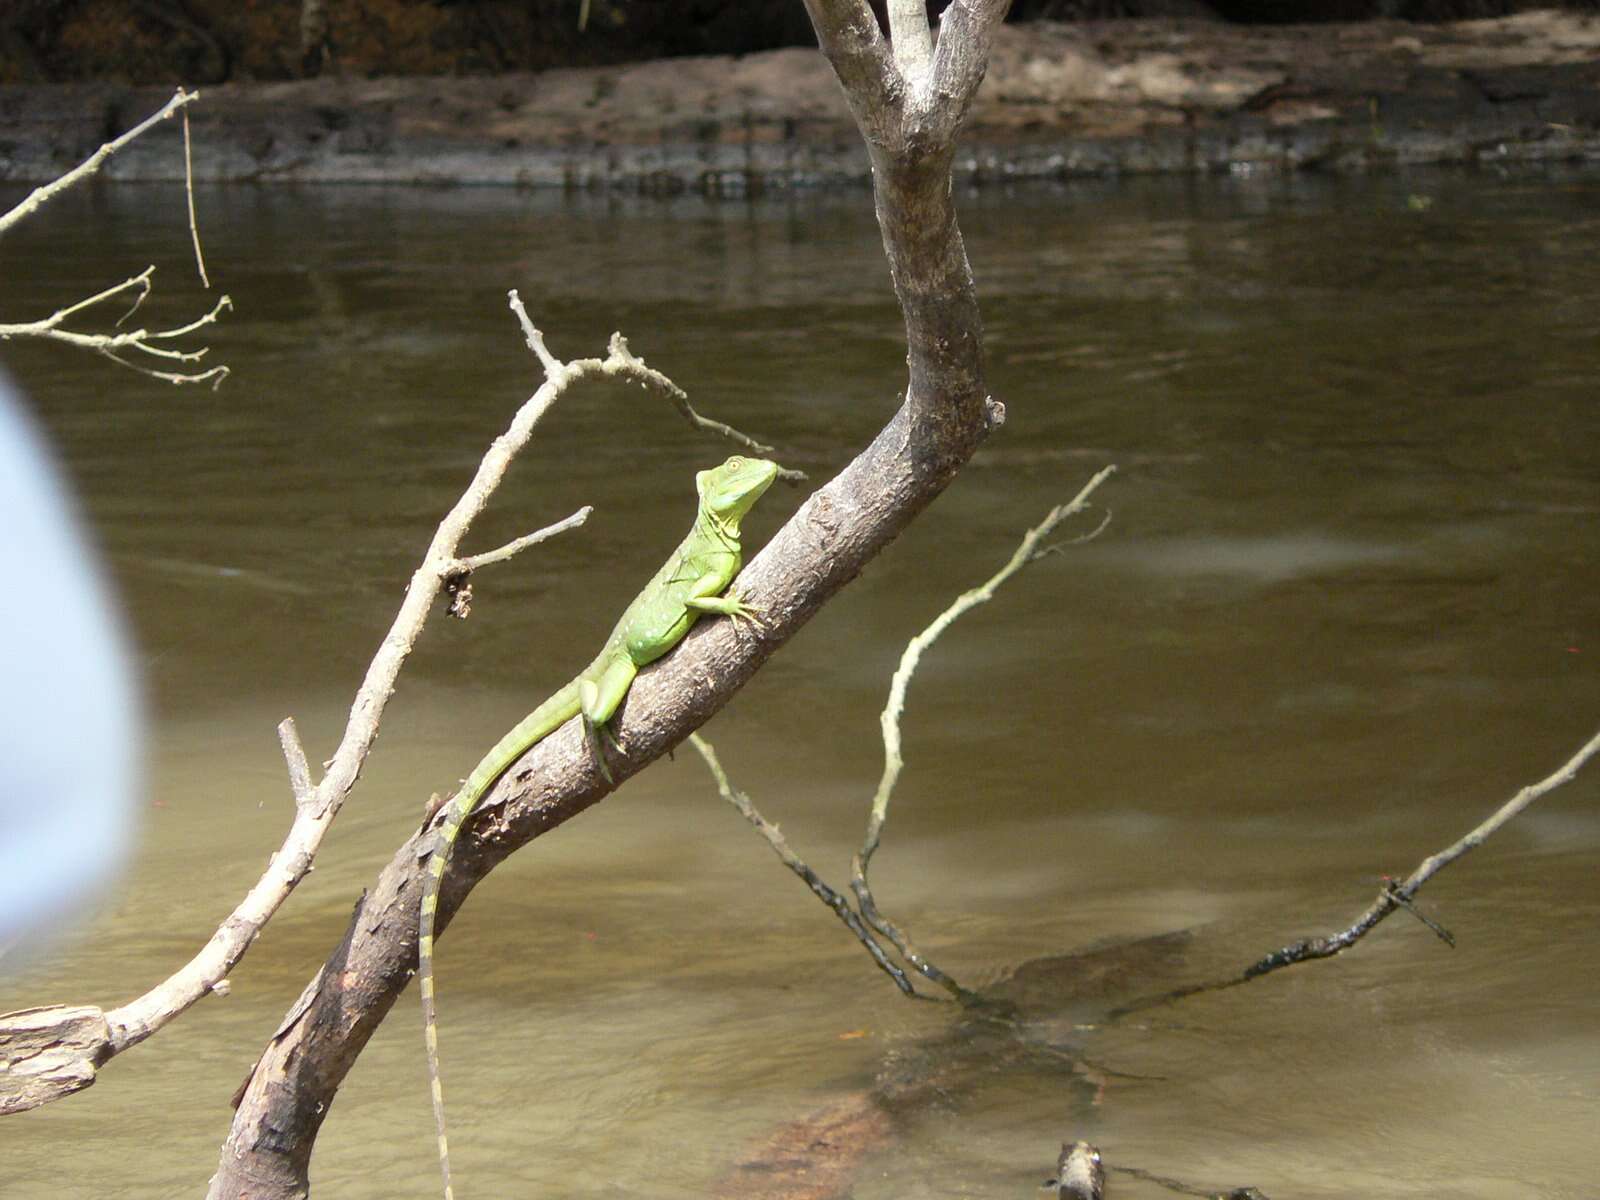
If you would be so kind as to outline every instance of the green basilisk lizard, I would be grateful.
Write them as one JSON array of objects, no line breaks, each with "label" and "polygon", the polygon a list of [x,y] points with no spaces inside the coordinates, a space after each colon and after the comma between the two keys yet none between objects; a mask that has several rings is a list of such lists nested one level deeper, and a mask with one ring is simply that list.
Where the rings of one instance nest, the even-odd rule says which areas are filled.
[{"label": "green basilisk lizard", "polygon": [[699,502],[693,527],[672,555],[626,609],[598,656],[586,669],[517,724],[478,763],[448,806],[426,869],[419,918],[418,970],[439,1155],[446,1200],[453,1200],[438,1055],[433,942],[440,885],[461,826],[480,799],[516,760],[572,717],[581,714],[590,739],[607,724],[621,704],[639,668],[667,654],[703,613],[723,614],[735,620],[758,618],[759,612],[728,587],[741,567],[740,522],[778,474],[778,465],[768,460],[734,456],[718,467],[696,473]]}]

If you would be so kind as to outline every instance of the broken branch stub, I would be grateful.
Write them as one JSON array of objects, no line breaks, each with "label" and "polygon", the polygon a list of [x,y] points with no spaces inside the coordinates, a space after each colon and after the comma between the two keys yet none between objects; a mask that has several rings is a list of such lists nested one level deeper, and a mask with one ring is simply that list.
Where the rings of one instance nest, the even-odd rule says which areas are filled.
[{"label": "broken branch stub", "polygon": [[0,1115],[24,1111],[85,1089],[94,1083],[98,1066],[111,1056],[111,1029],[101,1008],[90,1006],[55,1005],[29,1008],[0,1015]]}]

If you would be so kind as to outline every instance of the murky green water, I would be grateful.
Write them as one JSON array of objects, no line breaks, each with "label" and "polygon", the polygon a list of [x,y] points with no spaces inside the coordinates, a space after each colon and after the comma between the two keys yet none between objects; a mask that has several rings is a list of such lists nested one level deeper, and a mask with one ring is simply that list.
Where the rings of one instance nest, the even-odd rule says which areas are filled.
[{"label": "murky green water", "polygon": [[[825,875],[841,882],[879,764],[876,717],[899,647],[954,594],[1003,562],[1019,533],[1110,461],[1113,522],[1098,541],[1050,560],[947,635],[913,685],[899,807],[878,865],[880,895],[948,969],[978,984],[1010,965],[1109,939],[1196,928],[1179,981],[1242,966],[1285,939],[1342,925],[1369,901],[1379,872],[1401,873],[1562,761],[1600,725],[1600,180],[1417,176],[1380,180],[1146,182],[972,198],[965,219],[1009,423],[948,495],[778,657],[709,729],[731,771]],[[133,615],[157,720],[144,840],[128,879],[81,932],[0,981],[0,1009],[53,1001],[118,1003],[160,979],[202,942],[276,846],[291,814],[273,726],[295,714],[314,758],[330,752],[351,694],[435,521],[537,376],[503,298],[516,285],[561,355],[596,353],[616,327],[710,412],[767,436],[819,477],[842,464],[894,407],[904,351],[865,196],[805,197],[749,206],[348,189],[203,193],[209,263],[240,306],[213,341],[236,373],[219,394],[172,390],[67,351],[7,345],[5,359],[58,439]],[[1600,1043],[1592,980],[1600,906],[1600,777],[1593,768],[1423,893],[1459,949],[1398,918],[1346,957],[1077,1036],[1110,1077],[1098,1098],[1037,1062],[987,1070],[904,1108],[854,1189],[859,1198],[1032,1196],[1064,1136],[1092,1137],[1114,1163],[1283,1197],[1593,1197]],[[444,1059],[461,1196],[705,1196],[772,1131],[937,1045],[953,1014],[904,1002],[681,755],[511,861],[477,892],[439,952]],[[89,1093],[0,1124],[6,1197],[199,1196],[231,1117],[226,1101],[396,842],[505,727],[578,667],[690,516],[690,472],[723,455],[637,391],[593,389],[554,413],[473,542],[483,548],[593,502],[586,529],[479,579],[473,620],[434,623],[402,680],[375,757],[309,879],[216,999],[108,1067]],[[70,198],[0,246],[7,318],[43,312],[156,260],[163,289],[151,321],[204,306],[185,263],[180,192],[127,188]],[[312,1172],[318,1195],[356,1198],[437,1193],[419,1016],[409,995],[359,1062],[324,1129]],[[750,531],[761,542],[800,498],[775,490]],[[1114,1175],[1117,1198],[1170,1194]]]}]

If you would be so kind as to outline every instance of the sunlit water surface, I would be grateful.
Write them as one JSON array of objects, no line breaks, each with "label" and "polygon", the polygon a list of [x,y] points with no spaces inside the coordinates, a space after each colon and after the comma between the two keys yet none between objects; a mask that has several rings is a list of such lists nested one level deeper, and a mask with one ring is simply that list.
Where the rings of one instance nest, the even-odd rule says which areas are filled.
[{"label": "sunlit water surface", "polygon": [[[955,486],[769,665],[708,729],[735,777],[827,878],[842,884],[881,759],[876,716],[903,641],[1008,556],[1019,534],[1107,462],[1121,469],[1100,495],[1115,517],[1098,540],[1044,561],[945,636],[911,687],[904,773],[877,873],[880,898],[945,968],[977,987],[1017,964],[1111,940],[1193,929],[1182,963],[1126,985],[1136,995],[1242,967],[1279,943],[1353,919],[1388,872],[1401,874],[1568,757],[1600,724],[1600,181],[1425,174],[1376,180],[1161,181],[969,196],[963,212],[988,324],[991,383],[1010,418]],[[614,328],[712,413],[777,443],[781,458],[824,479],[894,410],[905,356],[867,197],[859,194],[712,205],[462,191],[237,190],[199,195],[210,270],[238,304],[211,340],[235,374],[218,393],[161,386],[74,351],[9,344],[5,359],[57,440],[129,609],[156,718],[142,845],[126,878],[75,936],[8,964],[0,1005],[123,1002],[197,949],[277,846],[291,813],[273,726],[291,713],[321,759],[437,518],[538,375],[504,300],[514,285],[561,356],[597,354]],[[1346,956],[1109,1025],[1077,1010],[1071,1039],[1105,1074],[1098,1088],[1040,1061],[973,1067],[902,1107],[853,1187],[857,1198],[1032,1197],[1064,1137],[1091,1137],[1111,1160],[1207,1186],[1254,1184],[1272,1197],[1594,1197],[1600,1157],[1600,1018],[1593,1000],[1600,905],[1600,768],[1594,768],[1432,884],[1421,901],[1459,940],[1454,952],[1403,916]],[[693,755],[680,755],[510,861],[479,889],[440,947],[442,1038],[459,1196],[707,1196],[765,1137],[899,1064],[934,1072],[956,1019],[949,1006],[907,1003],[713,790]],[[483,549],[592,502],[586,529],[479,577],[470,622],[434,621],[402,679],[375,755],[310,877],[216,998],[109,1066],[90,1092],[0,1124],[6,1197],[199,1196],[231,1119],[228,1099],[396,843],[502,731],[581,664],[690,518],[692,471],[726,454],[639,391],[594,386],[563,401],[471,540]],[[160,288],[145,323],[200,312],[177,190],[121,188],[67,197],[0,246],[5,319],[39,315],[155,260]],[[312,1167],[316,1194],[350,1199],[437,1194],[420,1020],[408,994],[359,1061],[325,1126]],[[749,523],[759,544],[801,498],[776,488]],[[1168,1196],[1153,1183],[1113,1175],[1115,1197]]]}]

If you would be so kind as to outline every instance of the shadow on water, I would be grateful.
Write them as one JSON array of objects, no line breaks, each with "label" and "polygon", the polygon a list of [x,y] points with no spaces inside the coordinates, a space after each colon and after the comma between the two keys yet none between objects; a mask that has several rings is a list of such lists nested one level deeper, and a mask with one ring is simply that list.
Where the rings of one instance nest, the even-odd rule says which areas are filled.
[{"label": "shadow on water", "polygon": [[[876,714],[903,640],[1007,557],[1018,535],[1107,461],[1122,468],[1102,495],[1115,517],[1099,540],[1042,564],[940,641],[912,686],[899,805],[876,868],[879,895],[948,970],[976,983],[1081,947],[1194,929],[1171,984],[1240,967],[1292,936],[1334,928],[1365,905],[1377,873],[1404,871],[1570,755],[1600,715],[1600,406],[1595,405],[1600,180],[1420,174],[1379,179],[1140,181],[970,196],[964,218],[990,336],[991,386],[1011,418],[955,487],[783,652],[708,730],[730,771],[820,872],[840,882],[879,766]],[[480,888],[439,948],[441,1038],[461,1195],[706,1195],[754,1145],[910,1061],[963,1074],[895,1107],[892,1136],[860,1160],[857,1200],[1032,1195],[1069,1135],[1165,1176],[1252,1183],[1271,1196],[1589,1196],[1600,1045],[1587,963],[1600,910],[1595,780],[1581,778],[1431,886],[1424,899],[1461,943],[1449,952],[1417,922],[1393,922],[1349,956],[1107,1026],[1070,1004],[1055,1016],[1102,1079],[997,1054],[947,1006],[905,1004],[681,756],[510,862]],[[472,191],[235,190],[199,195],[209,264],[239,305],[213,342],[236,373],[220,393],[178,392],[45,347],[5,348],[78,483],[135,625],[158,724],[143,848],[124,885],[85,929],[0,983],[0,1004],[116,1001],[156,981],[204,940],[287,826],[288,798],[272,728],[293,712],[314,758],[329,752],[354,686],[438,517],[537,375],[504,302],[515,285],[560,355],[596,353],[616,327],[708,411],[777,443],[783,460],[825,478],[891,413],[904,366],[899,326],[865,196],[800,196],[718,205]],[[693,512],[692,471],[723,455],[635,391],[594,389],[553,413],[472,542],[485,549],[593,502],[585,529],[475,581],[474,620],[432,624],[397,692],[378,750],[313,874],[235,974],[232,991],[110,1067],[90,1092],[4,1125],[9,1196],[198,1195],[227,1127],[227,1099],[395,843],[508,725],[580,666]],[[179,192],[151,186],[70,195],[0,250],[8,316],[44,312],[155,260],[163,289],[149,320],[194,309]],[[407,999],[363,1055],[318,1143],[317,1192],[355,1199],[429,1192],[436,1178],[419,1020]],[[748,534],[762,542],[799,496],[776,492]],[[1164,1195],[1153,1184],[1113,1176],[1116,1197]]]}]

